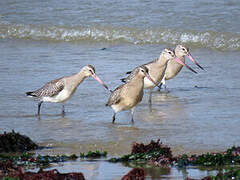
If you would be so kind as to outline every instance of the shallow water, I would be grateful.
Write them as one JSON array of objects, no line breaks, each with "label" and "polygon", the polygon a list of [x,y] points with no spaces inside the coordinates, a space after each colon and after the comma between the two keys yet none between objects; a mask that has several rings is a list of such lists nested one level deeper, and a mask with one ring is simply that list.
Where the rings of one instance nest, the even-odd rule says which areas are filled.
[{"label": "shallow water", "polygon": [[[108,151],[110,156],[118,156],[130,152],[131,145],[134,141],[147,143],[152,139],[159,139],[172,148],[174,154],[187,153],[199,153],[209,151],[221,151],[234,145],[239,145],[239,123],[240,115],[239,106],[240,86],[239,77],[240,59],[239,22],[239,1],[204,1],[198,2],[185,0],[178,3],[171,1],[153,3],[146,1],[128,1],[128,7],[124,1],[108,2],[71,1],[67,4],[61,0],[57,4],[53,1],[29,2],[29,0],[0,1],[0,47],[1,51],[0,70],[0,132],[13,130],[29,136],[41,145],[55,148],[45,149],[37,152],[45,154],[72,153],[85,152],[98,149]],[[42,115],[40,119],[35,116],[37,109],[37,102],[25,96],[25,92],[37,89],[45,83],[53,79],[78,72],[86,64],[94,65],[97,74],[112,90],[121,83],[119,79],[125,77],[125,72],[131,70],[136,66],[150,61],[158,56],[164,47],[169,46],[173,48],[178,43],[188,44],[191,50],[191,55],[205,68],[204,72],[187,60],[186,62],[197,71],[197,75],[184,68],[177,77],[167,82],[169,93],[154,91],[153,96],[153,104],[149,108],[148,99],[148,91],[146,91],[143,100],[137,107],[135,113],[135,124],[130,123],[130,112],[126,111],[117,115],[116,124],[111,124],[112,110],[105,106],[109,93],[95,81],[89,77],[78,88],[73,97],[65,103],[66,117],[60,117],[61,108],[60,104],[43,103],[41,111]],[[130,170],[120,165],[115,166],[121,166],[120,173]],[[100,166],[112,166],[105,163]],[[177,171],[172,170],[173,174],[177,175]]]},{"label": "shallow water", "polygon": [[[235,145],[239,145],[240,140],[238,123],[240,115],[238,108],[240,103],[236,100],[239,96],[240,84],[238,80],[239,52],[220,52],[203,49],[193,49],[192,54],[206,70],[204,71],[198,69],[190,63],[199,73],[196,75],[185,69],[174,79],[167,82],[169,93],[154,91],[153,96],[153,103],[151,108],[148,104],[148,92],[146,91],[142,102],[137,106],[135,114],[135,123],[131,124],[129,111],[122,112],[117,115],[116,124],[111,124],[112,110],[104,106],[109,95],[107,91],[91,78],[86,79],[79,87],[73,97],[65,104],[66,112],[66,117],[60,117],[61,105],[48,103],[42,104],[42,115],[40,119],[35,116],[38,102],[25,96],[25,92],[39,87],[49,80],[77,72],[86,64],[93,64],[96,68],[96,72],[103,81],[112,89],[120,84],[119,78],[124,77],[124,71],[130,70],[135,66],[157,57],[159,52],[164,46],[149,45],[141,46],[127,44],[75,43],[50,43],[42,41],[37,42],[13,40],[1,40],[0,45],[3,51],[0,69],[0,90],[1,106],[0,110],[1,132],[13,130],[29,136],[35,141],[44,146],[53,147],[36,152],[46,154],[78,153],[97,149],[109,152],[109,157],[122,155],[130,152],[131,145],[134,141],[147,143],[152,139],[160,138],[162,142],[172,147],[174,154],[187,153],[198,153],[210,151],[220,151]],[[127,173],[128,169],[116,164],[121,167],[118,172],[119,176]],[[179,176],[176,170],[171,170],[173,176]],[[100,173],[101,168],[93,171],[92,173]],[[69,166],[63,167],[64,171],[69,171]],[[104,163],[100,166],[111,166]],[[106,50],[100,49],[107,46]],[[191,176],[193,171],[189,170]]]},{"label": "shallow water", "polygon": [[[122,178],[127,172],[131,170],[133,166],[124,164],[116,163],[110,163],[106,162],[103,160],[97,160],[85,161],[77,160],[79,161],[65,163],[63,164],[58,164],[57,167],[58,171],[62,173],[73,172],[82,172],[87,180],[100,180],[107,179],[118,180]],[[154,179],[165,179],[163,180],[172,179],[170,180],[185,179],[186,177],[197,178],[202,178],[211,175],[216,175],[217,171],[213,170],[201,170],[193,168],[186,168],[180,169],[174,168],[158,167],[142,166],[145,170],[146,176],[145,180]],[[55,167],[49,168],[46,170],[51,170],[56,168],[56,165]]]},{"label": "shallow water", "polygon": [[[133,141],[149,142],[149,140],[159,138],[165,143],[174,148],[176,152],[189,151],[221,150],[239,143],[239,129],[237,125],[240,115],[238,102],[240,84],[238,80],[239,52],[224,52],[210,51],[206,49],[193,49],[192,53],[206,70],[202,71],[193,66],[200,73],[196,75],[185,69],[175,78],[168,82],[169,93],[154,91],[153,96],[153,103],[151,108],[148,104],[148,91],[145,91],[144,99],[136,109],[134,126],[130,121],[130,113],[126,111],[117,114],[116,124],[111,124],[112,110],[104,106],[110,94],[96,82],[90,78],[86,79],[79,87],[73,97],[65,104],[66,114],[64,118],[60,116],[61,108],[60,104],[43,103],[40,120],[35,116],[37,108],[37,102],[25,96],[26,91],[37,89],[49,80],[77,72],[86,64],[93,64],[99,77],[112,89],[121,83],[119,79],[125,76],[124,72],[157,56],[159,51],[162,47],[151,45],[140,46],[125,44],[87,44],[53,43],[11,40],[1,40],[1,49],[3,49],[0,71],[1,81],[1,106],[0,110],[1,124],[1,131],[14,129],[31,137],[36,141],[45,145],[62,146],[68,151],[74,151],[82,146],[86,148],[104,147],[104,149],[112,153],[121,154],[128,152]],[[107,46],[106,50],[100,49]]]}]

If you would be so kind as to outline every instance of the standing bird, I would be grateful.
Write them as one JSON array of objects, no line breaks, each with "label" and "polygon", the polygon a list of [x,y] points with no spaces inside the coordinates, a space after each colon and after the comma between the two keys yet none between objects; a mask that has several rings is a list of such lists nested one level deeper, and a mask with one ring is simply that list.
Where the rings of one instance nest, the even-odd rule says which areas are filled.
[{"label": "standing bird", "polygon": [[[95,70],[93,66],[92,65],[88,65],[83,67],[79,73],[74,74],[70,76],[66,76],[49,82],[39,89],[35,91],[30,92],[26,92],[26,96],[34,97],[40,100],[38,104],[38,110],[37,115],[40,116],[40,108],[42,103],[44,102],[63,103],[66,101],[73,95],[77,88],[85,78],[90,76],[92,77],[107,89],[109,90],[108,88],[100,78],[95,74]],[[65,112],[64,107],[64,103],[62,106],[62,115],[64,116]]]},{"label": "standing bird", "polygon": [[[167,63],[171,60],[176,62],[187,67],[189,69],[195,73],[198,73],[195,71],[179,59],[176,56],[173,50],[166,48],[165,48],[160,55],[160,57],[148,63],[144,64],[149,70],[149,74],[150,76],[153,80],[155,82],[158,84],[160,83],[164,75],[165,71],[167,67]],[[147,78],[144,78],[144,88],[146,89],[150,89],[149,103],[151,103],[152,90],[156,85]],[[127,72],[128,74],[131,73],[127,78],[120,79],[124,82],[128,82],[134,75],[136,70],[136,68],[131,72]]]},{"label": "standing bird", "polygon": [[144,79],[145,77],[154,84],[157,85],[152,79],[149,75],[148,70],[148,68],[143,65],[141,66],[136,68],[132,77],[128,82],[117,87],[111,94],[106,105],[107,106],[111,106],[111,107],[114,111],[114,113],[112,119],[112,123],[116,122],[115,121],[115,117],[117,112],[125,110],[131,109],[132,120],[132,124],[134,122],[133,117],[134,109],[137,104],[142,100],[143,95]]},{"label": "standing bird", "polygon": [[[160,90],[161,86],[163,85],[166,90],[166,80],[168,80],[174,78],[181,70],[183,66],[184,65],[180,64],[173,60],[169,60],[171,61],[168,61],[166,70],[163,78],[161,82],[159,90]],[[200,68],[203,70],[204,70],[202,66],[200,66],[197,62],[191,55],[188,48],[182,45],[177,45],[175,49],[175,53],[178,59],[179,58],[184,64],[185,62],[185,56],[186,56],[194,63]]]}]

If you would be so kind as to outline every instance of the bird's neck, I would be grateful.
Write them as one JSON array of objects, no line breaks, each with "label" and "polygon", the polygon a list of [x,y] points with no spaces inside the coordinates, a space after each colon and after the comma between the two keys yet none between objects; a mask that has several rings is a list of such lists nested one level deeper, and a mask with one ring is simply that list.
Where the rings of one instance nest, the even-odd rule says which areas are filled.
[{"label": "bird's neck", "polygon": [[135,77],[130,80],[132,81],[129,81],[129,84],[133,85],[136,89],[138,88],[142,88],[143,87],[144,77],[136,76]]},{"label": "bird's neck", "polygon": [[77,87],[87,76],[82,72],[84,71],[80,71],[80,72],[74,75],[74,82],[75,80]]},{"label": "bird's neck", "polygon": [[166,66],[168,61],[170,60],[168,59],[167,59],[162,55],[161,54],[157,62],[157,65],[161,67]]}]

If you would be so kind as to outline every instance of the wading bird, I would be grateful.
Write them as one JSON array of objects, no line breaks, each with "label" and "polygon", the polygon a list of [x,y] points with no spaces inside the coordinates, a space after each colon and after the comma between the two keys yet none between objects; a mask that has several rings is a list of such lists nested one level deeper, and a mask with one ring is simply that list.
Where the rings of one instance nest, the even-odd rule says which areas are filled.
[{"label": "wading bird", "polygon": [[[169,60],[167,64],[167,68],[166,68],[164,76],[161,82],[159,90],[160,90],[161,86],[163,85],[166,90],[166,80],[169,80],[175,77],[181,70],[183,66],[183,65],[173,60]],[[202,66],[200,66],[197,62],[191,55],[188,48],[182,45],[177,45],[175,49],[175,53],[178,59],[179,58],[184,64],[185,62],[185,56],[186,56],[194,63],[200,68],[203,70],[204,70]]]},{"label": "wading bird", "polygon": [[[88,65],[83,67],[79,73],[74,74],[70,76],[66,76],[55,80],[53,80],[47,83],[42,87],[41,88],[34,91],[28,92],[26,92],[26,95],[32,97],[39,99],[37,115],[40,116],[40,112],[41,104],[44,102],[63,103],[66,101],[73,95],[77,88],[86,77],[92,77],[107,89],[109,90],[108,88],[100,78],[95,74],[95,70],[93,66],[92,65]],[[64,108],[64,104],[62,104],[62,115],[64,116],[65,112]]]},{"label": "wading bird", "polygon": [[121,85],[116,88],[111,94],[106,105],[107,106],[111,106],[114,112],[112,119],[112,123],[116,122],[115,121],[115,117],[117,112],[131,109],[131,116],[132,123],[134,122],[133,118],[134,110],[135,106],[141,101],[143,96],[144,78],[146,78],[156,86],[157,85],[152,79],[149,75],[147,66],[142,65],[142,66],[136,68],[136,69],[133,74],[131,79],[124,84]]},{"label": "wading bird", "polygon": [[[165,48],[160,55],[160,57],[148,63],[144,64],[149,70],[149,74],[150,76],[153,80],[155,82],[158,84],[161,82],[164,75],[165,71],[166,70],[168,61],[172,60],[175,61],[180,64],[185,66],[192,71],[192,72],[197,73],[197,72],[183,62],[178,58],[176,56],[173,50],[166,48]],[[152,91],[152,90],[156,85],[151,81],[148,78],[144,78],[144,88],[146,89],[150,89],[149,103],[151,103]],[[136,68],[132,71],[127,73],[127,74],[131,73],[130,74],[127,78],[120,79],[124,82],[127,82],[132,79],[132,78],[134,75],[137,68]]]}]

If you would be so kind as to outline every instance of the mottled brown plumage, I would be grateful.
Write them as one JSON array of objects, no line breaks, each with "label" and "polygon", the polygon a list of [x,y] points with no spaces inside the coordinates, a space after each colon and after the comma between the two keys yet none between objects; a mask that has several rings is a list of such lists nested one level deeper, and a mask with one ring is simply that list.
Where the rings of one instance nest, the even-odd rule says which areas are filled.
[{"label": "mottled brown plumage", "polygon": [[143,95],[144,77],[146,77],[150,79],[150,81],[153,81],[149,75],[148,73],[148,69],[144,66],[139,66],[141,67],[136,68],[134,75],[128,82],[117,87],[111,94],[106,105],[107,106],[111,106],[114,111],[114,114],[112,120],[113,124],[115,121],[115,116],[117,112],[131,109],[132,118],[132,122],[133,122],[133,118],[134,108],[142,99]]}]

